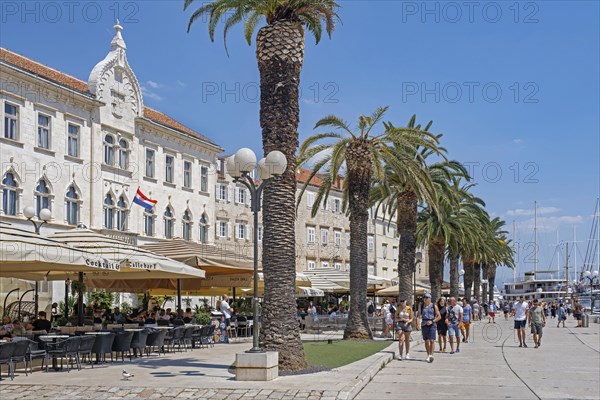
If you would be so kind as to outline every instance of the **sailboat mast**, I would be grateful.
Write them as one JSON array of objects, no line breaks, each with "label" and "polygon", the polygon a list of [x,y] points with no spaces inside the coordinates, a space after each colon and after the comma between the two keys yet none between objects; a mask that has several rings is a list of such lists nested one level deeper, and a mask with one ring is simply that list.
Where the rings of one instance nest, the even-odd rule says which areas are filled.
[{"label": "sailboat mast", "polygon": [[537,201],[535,201],[534,204],[534,274],[538,273],[537,272],[538,262],[538,252],[537,231]]},{"label": "sailboat mast", "polygon": [[574,224],[573,228],[574,234],[574,245],[573,249],[574,253],[574,279],[577,279],[577,244],[576,231],[576,227]]},{"label": "sailboat mast", "polygon": [[569,284],[568,262],[568,248],[569,250],[568,242],[566,242],[566,274],[565,279],[566,283],[565,288],[565,298],[569,297],[568,296]]},{"label": "sailboat mast", "polygon": [[[515,232],[515,221],[513,218],[512,225],[512,235],[514,243],[518,245],[517,241],[516,243]],[[518,260],[519,255],[517,255],[517,266],[516,264],[514,269],[513,267],[513,283],[517,282],[516,281],[516,271],[518,267]],[[518,247],[517,250],[518,251],[519,251]]]}]

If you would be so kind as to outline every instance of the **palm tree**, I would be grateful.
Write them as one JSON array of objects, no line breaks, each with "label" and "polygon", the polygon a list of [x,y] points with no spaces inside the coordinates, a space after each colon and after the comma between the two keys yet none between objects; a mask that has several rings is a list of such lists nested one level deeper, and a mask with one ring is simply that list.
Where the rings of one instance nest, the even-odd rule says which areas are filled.
[{"label": "palm tree", "polygon": [[[441,135],[428,137],[424,146],[413,143],[398,143],[394,146],[401,146],[408,149],[412,148],[414,163],[400,163],[401,170],[396,170],[390,166],[386,166],[386,178],[385,182],[373,186],[371,194],[373,204],[377,205],[377,210],[383,207],[384,215],[388,214],[390,221],[395,216],[399,238],[398,272],[400,297],[404,299],[412,299],[414,295],[412,276],[415,272],[416,232],[417,226],[417,211],[418,203],[424,201],[435,206],[436,198],[434,184],[430,172],[437,172],[434,176],[440,175],[435,167],[429,171],[425,160],[433,154],[438,155],[445,153],[445,149],[438,146]],[[421,125],[415,125],[417,116],[413,114],[406,128],[421,130]],[[427,133],[432,124],[431,120],[422,130]],[[390,130],[395,128],[389,124]],[[413,165],[417,170],[410,169]]]},{"label": "palm tree", "polygon": [[[315,157],[320,157],[313,166],[308,182],[323,169],[320,177],[324,180],[317,194],[312,211],[315,216],[323,201],[326,201],[333,183],[337,181],[343,167],[345,166],[343,209],[348,211],[350,222],[350,299],[349,316],[344,335],[344,339],[362,339],[373,338],[367,319],[366,297],[367,293],[367,239],[368,213],[370,205],[370,189],[373,182],[382,182],[385,178],[385,165],[400,170],[400,163],[412,164],[409,168],[416,170],[421,166],[420,162],[414,159],[414,147],[400,145],[405,142],[423,146],[427,145],[432,138],[431,134],[416,129],[404,128],[395,128],[389,124],[384,124],[385,129],[379,133],[374,133],[373,129],[380,123],[388,107],[376,109],[370,116],[362,115],[358,118],[357,130],[353,131],[347,122],[336,116],[327,116],[316,123],[315,128],[324,127],[331,127],[334,131],[314,135],[306,139],[299,150],[298,165],[302,165]],[[308,183],[300,190],[299,203]]]},{"label": "palm tree", "polygon": [[[260,123],[262,130],[264,154],[277,149],[287,156],[288,166],[280,181],[268,185],[263,196],[263,223],[264,229],[263,246],[270,250],[263,252],[262,264],[265,278],[265,292],[262,313],[261,345],[267,349],[279,351],[279,368],[286,370],[297,370],[307,367],[296,317],[296,305],[294,297],[295,265],[295,194],[296,188],[295,171],[296,161],[295,156],[298,145],[299,97],[299,81],[304,58],[304,28],[312,33],[318,43],[321,38],[324,24],[329,37],[334,30],[337,5],[333,0],[214,0],[203,4],[192,13],[188,25],[188,32],[193,24],[204,16],[208,16],[209,35],[212,41],[219,20],[224,17],[224,40],[231,27],[244,21],[244,35],[249,45],[257,25],[264,19],[267,24],[259,29],[256,38],[256,52],[260,77]],[[195,0],[184,0],[184,10],[193,4]]]},{"label": "palm tree", "polygon": [[450,260],[460,253],[459,247],[469,248],[480,228],[478,212],[482,200],[475,197],[468,191],[472,185],[460,186],[460,179],[454,179],[452,183],[440,185],[438,190],[437,210],[431,207],[426,207],[419,213],[417,233],[418,244],[428,244],[429,272],[432,298],[440,298],[443,280],[444,261],[447,249]]}]

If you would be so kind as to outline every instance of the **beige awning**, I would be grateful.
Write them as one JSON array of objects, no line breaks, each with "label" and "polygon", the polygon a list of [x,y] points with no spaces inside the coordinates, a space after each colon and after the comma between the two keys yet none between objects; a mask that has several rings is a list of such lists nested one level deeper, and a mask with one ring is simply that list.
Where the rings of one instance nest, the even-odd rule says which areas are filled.
[{"label": "beige awning", "polygon": [[[345,287],[349,287],[350,279],[349,271],[344,271],[331,268],[321,268],[310,270],[305,272],[311,280],[316,276]],[[391,280],[373,275],[369,274],[367,278],[367,285],[372,289],[378,289],[387,286],[391,286]]]},{"label": "beige awning", "polygon": [[201,278],[205,277],[205,272],[199,269],[139,247],[108,237],[88,229],[74,229],[69,231],[57,232],[49,237],[55,240],[95,255],[98,259],[110,262],[121,266],[119,271],[108,271],[85,273],[86,286],[90,288],[103,289],[115,288],[134,284],[126,281],[136,280],[138,286],[146,284],[151,285],[154,281],[162,279],[178,279]]},{"label": "beige awning", "polygon": [[44,280],[63,279],[78,272],[84,272],[89,274],[119,273],[122,265],[99,257],[85,250],[75,248],[58,240],[39,235],[33,232],[0,220],[0,277],[11,277],[28,280]]},{"label": "beige awning", "polygon": [[163,240],[153,243],[149,243],[142,246],[142,248],[146,249],[192,266],[200,268],[206,271],[207,276],[235,274],[253,274],[253,265],[252,248],[247,246],[240,246],[230,247],[207,244],[197,243],[180,239],[174,239],[172,240]]}]

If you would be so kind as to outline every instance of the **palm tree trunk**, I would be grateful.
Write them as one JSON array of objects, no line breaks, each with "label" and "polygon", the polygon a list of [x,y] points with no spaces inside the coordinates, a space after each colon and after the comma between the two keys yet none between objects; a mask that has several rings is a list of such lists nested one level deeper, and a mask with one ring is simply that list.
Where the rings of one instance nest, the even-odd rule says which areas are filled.
[{"label": "palm tree trunk", "polygon": [[350,217],[350,300],[348,321],[344,333],[344,339],[373,339],[368,321],[366,301],[367,297],[368,255],[367,239],[368,235],[368,209],[370,202],[370,190],[372,174],[372,162],[368,149],[364,148],[362,143],[351,144],[346,152],[346,160],[349,183],[348,194]]},{"label": "palm tree trunk", "polygon": [[488,299],[490,305],[494,300],[494,290],[495,284],[496,268],[497,268],[495,264],[490,264],[488,267],[488,276],[489,288]]},{"label": "palm tree trunk", "polygon": [[465,272],[463,277],[464,287],[464,297],[470,301],[472,296],[473,276],[473,265],[474,263],[472,257],[466,255],[463,259],[463,268]]},{"label": "palm tree trunk", "polygon": [[[481,302],[483,302],[484,303],[488,301],[488,284],[489,283],[486,282],[482,283],[482,298]],[[481,271],[482,273],[482,279],[486,281],[488,280],[488,266],[485,262],[484,264],[483,262]]]},{"label": "palm tree trunk", "polygon": [[279,368],[283,370],[299,370],[307,367],[296,316],[295,287],[295,200],[296,186],[295,171],[296,161],[295,156],[298,145],[299,99],[299,82],[304,53],[304,31],[299,23],[286,20],[274,22],[260,29],[256,39],[261,94],[260,107],[260,124],[262,129],[263,147],[265,155],[271,151],[278,150],[284,153],[287,158],[287,169],[279,181],[272,182],[265,189],[263,197],[263,222],[264,228],[263,247],[269,250],[262,253],[262,261],[265,283],[265,289],[260,337],[261,347],[279,352]]},{"label": "palm tree trunk", "polygon": [[416,272],[415,263],[416,241],[417,217],[417,195],[412,191],[404,191],[398,195],[397,202],[397,224],[399,236],[399,255],[398,260],[399,292],[400,298],[412,302],[414,297],[413,286],[413,276]]},{"label": "palm tree trunk", "polygon": [[437,238],[437,239],[429,241],[428,246],[429,276],[431,287],[431,293],[433,302],[434,302],[441,297],[442,293],[443,271],[444,261],[445,243],[443,238]]},{"label": "palm tree trunk", "polygon": [[476,300],[481,301],[481,264],[479,263],[474,263],[473,268],[473,295]]},{"label": "palm tree trunk", "polygon": [[459,273],[458,269],[459,265],[459,257],[452,255],[450,258],[450,297],[458,297],[459,293]]}]

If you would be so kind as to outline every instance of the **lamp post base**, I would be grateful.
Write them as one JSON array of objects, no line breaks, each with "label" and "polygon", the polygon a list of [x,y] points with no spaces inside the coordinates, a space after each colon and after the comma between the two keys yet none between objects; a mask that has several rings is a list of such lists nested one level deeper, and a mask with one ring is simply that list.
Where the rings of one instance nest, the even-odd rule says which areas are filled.
[{"label": "lamp post base", "polygon": [[266,352],[266,350],[259,347],[254,347],[246,351],[246,353],[262,353]]},{"label": "lamp post base", "polygon": [[278,377],[278,352],[268,351],[255,352],[251,351],[236,354],[236,380],[241,381],[271,381]]}]

